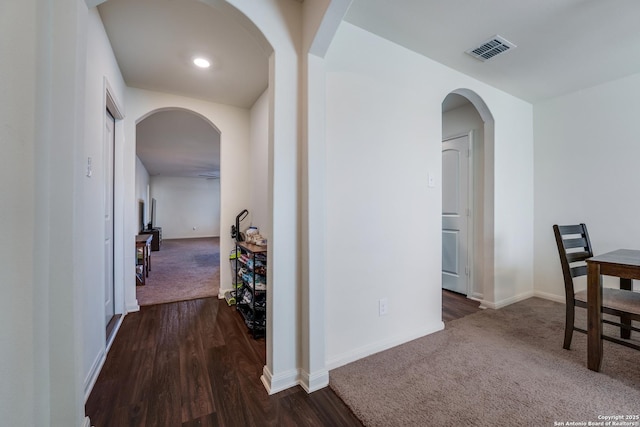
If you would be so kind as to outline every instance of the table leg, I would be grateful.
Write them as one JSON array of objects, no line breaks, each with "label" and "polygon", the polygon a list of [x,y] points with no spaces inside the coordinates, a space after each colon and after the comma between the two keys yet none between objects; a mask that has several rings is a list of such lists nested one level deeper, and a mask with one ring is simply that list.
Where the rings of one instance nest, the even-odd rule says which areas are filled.
[{"label": "table leg", "polygon": [[587,334],[588,348],[587,353],[588,369],[599,372],[601,365],[603,351],[602,334],[602,314],[601,310],[602,302],[602,280],[600,272],[600,264],[593,262],[588,262],[587,305],[588,318],[587,323]]},{"label": "table leg", "polygon": [[[632,291],[632,279],[620,278],[620,289],[625,290]],[[631,329],[621,328],[620,332],[621,338],[625,339],[629,339],[631,336]],[[631,327],[631,319],[627,316],[621,316],[620,322],[624,325]]]}]

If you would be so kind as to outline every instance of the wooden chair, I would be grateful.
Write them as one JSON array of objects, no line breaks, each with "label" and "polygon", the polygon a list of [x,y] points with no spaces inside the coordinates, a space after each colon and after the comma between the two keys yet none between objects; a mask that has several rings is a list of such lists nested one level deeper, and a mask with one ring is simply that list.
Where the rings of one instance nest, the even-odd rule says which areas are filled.
[{"label": "wooden chair", "polygon": [[[578,225],[554,225],[553,228],[562,267],[565,285],[566,307],[565,334],[563,348],[570,349],[573,331],[586,333],[586,330],[575,327],[575,306],[587,308],[587,290],[575,292],[573,278],[586,275],[588,270],[584,260],[593,256],[593,252],[586,225],[580,224]],[[620,322],[603,319],[603,322],[620,327],[621,338],[629,339],[632,331],[640,332],[638,328],[632,326],[632,320],[640,320],[640,293],[631,292],[632,281],[628,279],[620,279],[621,289],[603,288],[602,307],[602,312],[621,318]],[[637,349],[640,347],[613,337],[602,335],[604,339]]]}]

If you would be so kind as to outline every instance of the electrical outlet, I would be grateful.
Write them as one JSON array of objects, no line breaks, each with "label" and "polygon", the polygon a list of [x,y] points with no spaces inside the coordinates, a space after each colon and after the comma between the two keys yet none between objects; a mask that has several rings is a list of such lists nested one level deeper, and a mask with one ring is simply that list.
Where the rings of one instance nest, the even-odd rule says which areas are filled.
[{"label": "electrical outlet", "polygon": [[383,316],[388,314],[388,302],[387,298],[383,298],[379,300],[379,316]]}]

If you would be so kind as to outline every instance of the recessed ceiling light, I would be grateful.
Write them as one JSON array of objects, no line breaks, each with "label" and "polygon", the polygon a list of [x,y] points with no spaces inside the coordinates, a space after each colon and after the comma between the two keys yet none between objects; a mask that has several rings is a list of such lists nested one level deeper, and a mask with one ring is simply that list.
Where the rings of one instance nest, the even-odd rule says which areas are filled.
[{"label": "recessed ceiling light", "polygon": [[201,57],[197,57],[193,59],[193,62],[197,67],[202,68],[209,68],[211,64],[210,63],[207,59]]}]

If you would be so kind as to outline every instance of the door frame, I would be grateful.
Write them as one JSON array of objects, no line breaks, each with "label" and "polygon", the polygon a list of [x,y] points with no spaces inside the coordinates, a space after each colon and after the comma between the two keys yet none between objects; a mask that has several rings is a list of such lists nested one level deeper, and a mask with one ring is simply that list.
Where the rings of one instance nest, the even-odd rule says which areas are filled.
[{"label": "door frame", "polygon": [[476,207],[474,203],[475,198],[474,185],[475,182],[473,162],[474,164],[474,129],[468,131],[455,134],[442,138],[442,143],[463,137],[468,137],[469,145],[468,144],[467,179],[467,207],[468,211],[467,216],[467,244],[466,248],[467,270],[467,284],[466,295],[469,299],[474,296],[475,292],[474,280],[475,276],[474,249],[475,244],[474,221],[474,213]]},{"label": "door frame", "polygon": [[[114,213],[115,165],[115,126],[116,120],[108,106],[105,109],[105,129],[110,129],[110,132],[105,132],[103,139],[103,163],[104,189],[105,195],[104,199],[105,207],[103,211],[105,215],[109,214],[110,230],[104,229],[105,237],[109,237],[110,243],[108,247],[104,246],[105,263],[104,274],[104,291],[110,294],[109,302],[110,308],[107,308],[107,300],[105,303],[106,340],[108,340],[113,331],[109,331],[108,326],[118,314],[116,313],[115,292],[116,283],[115,278],[115,251],[114,238],[115,232]],[[111,315],[108,317],[110,311],[112,311]],[[110,274],[107,270],[111,269]]]},{"label": "door frame", "polygon": [[[125,265],[125,252],[124,248],[125,236],[124,224],[125,220],[124,201],[125,187],[122,177],[118,178],[118,171],[123,171],[124,159],[124,117],[122,105],[117,98],[106,76],[103,78],[104,88],[104,108],[109,111],[115,120],[114,133],[113,161],[114,165],[113,200],[113,242],[114,254],[113,258],[114,292],[114,315],[120,315],[111,333],[106,342],[105,358],[115,338],[127,311],[125,305],[125,286],[126,282],[124,277]],[[106,323],[103,330],[106,330]]]}]

